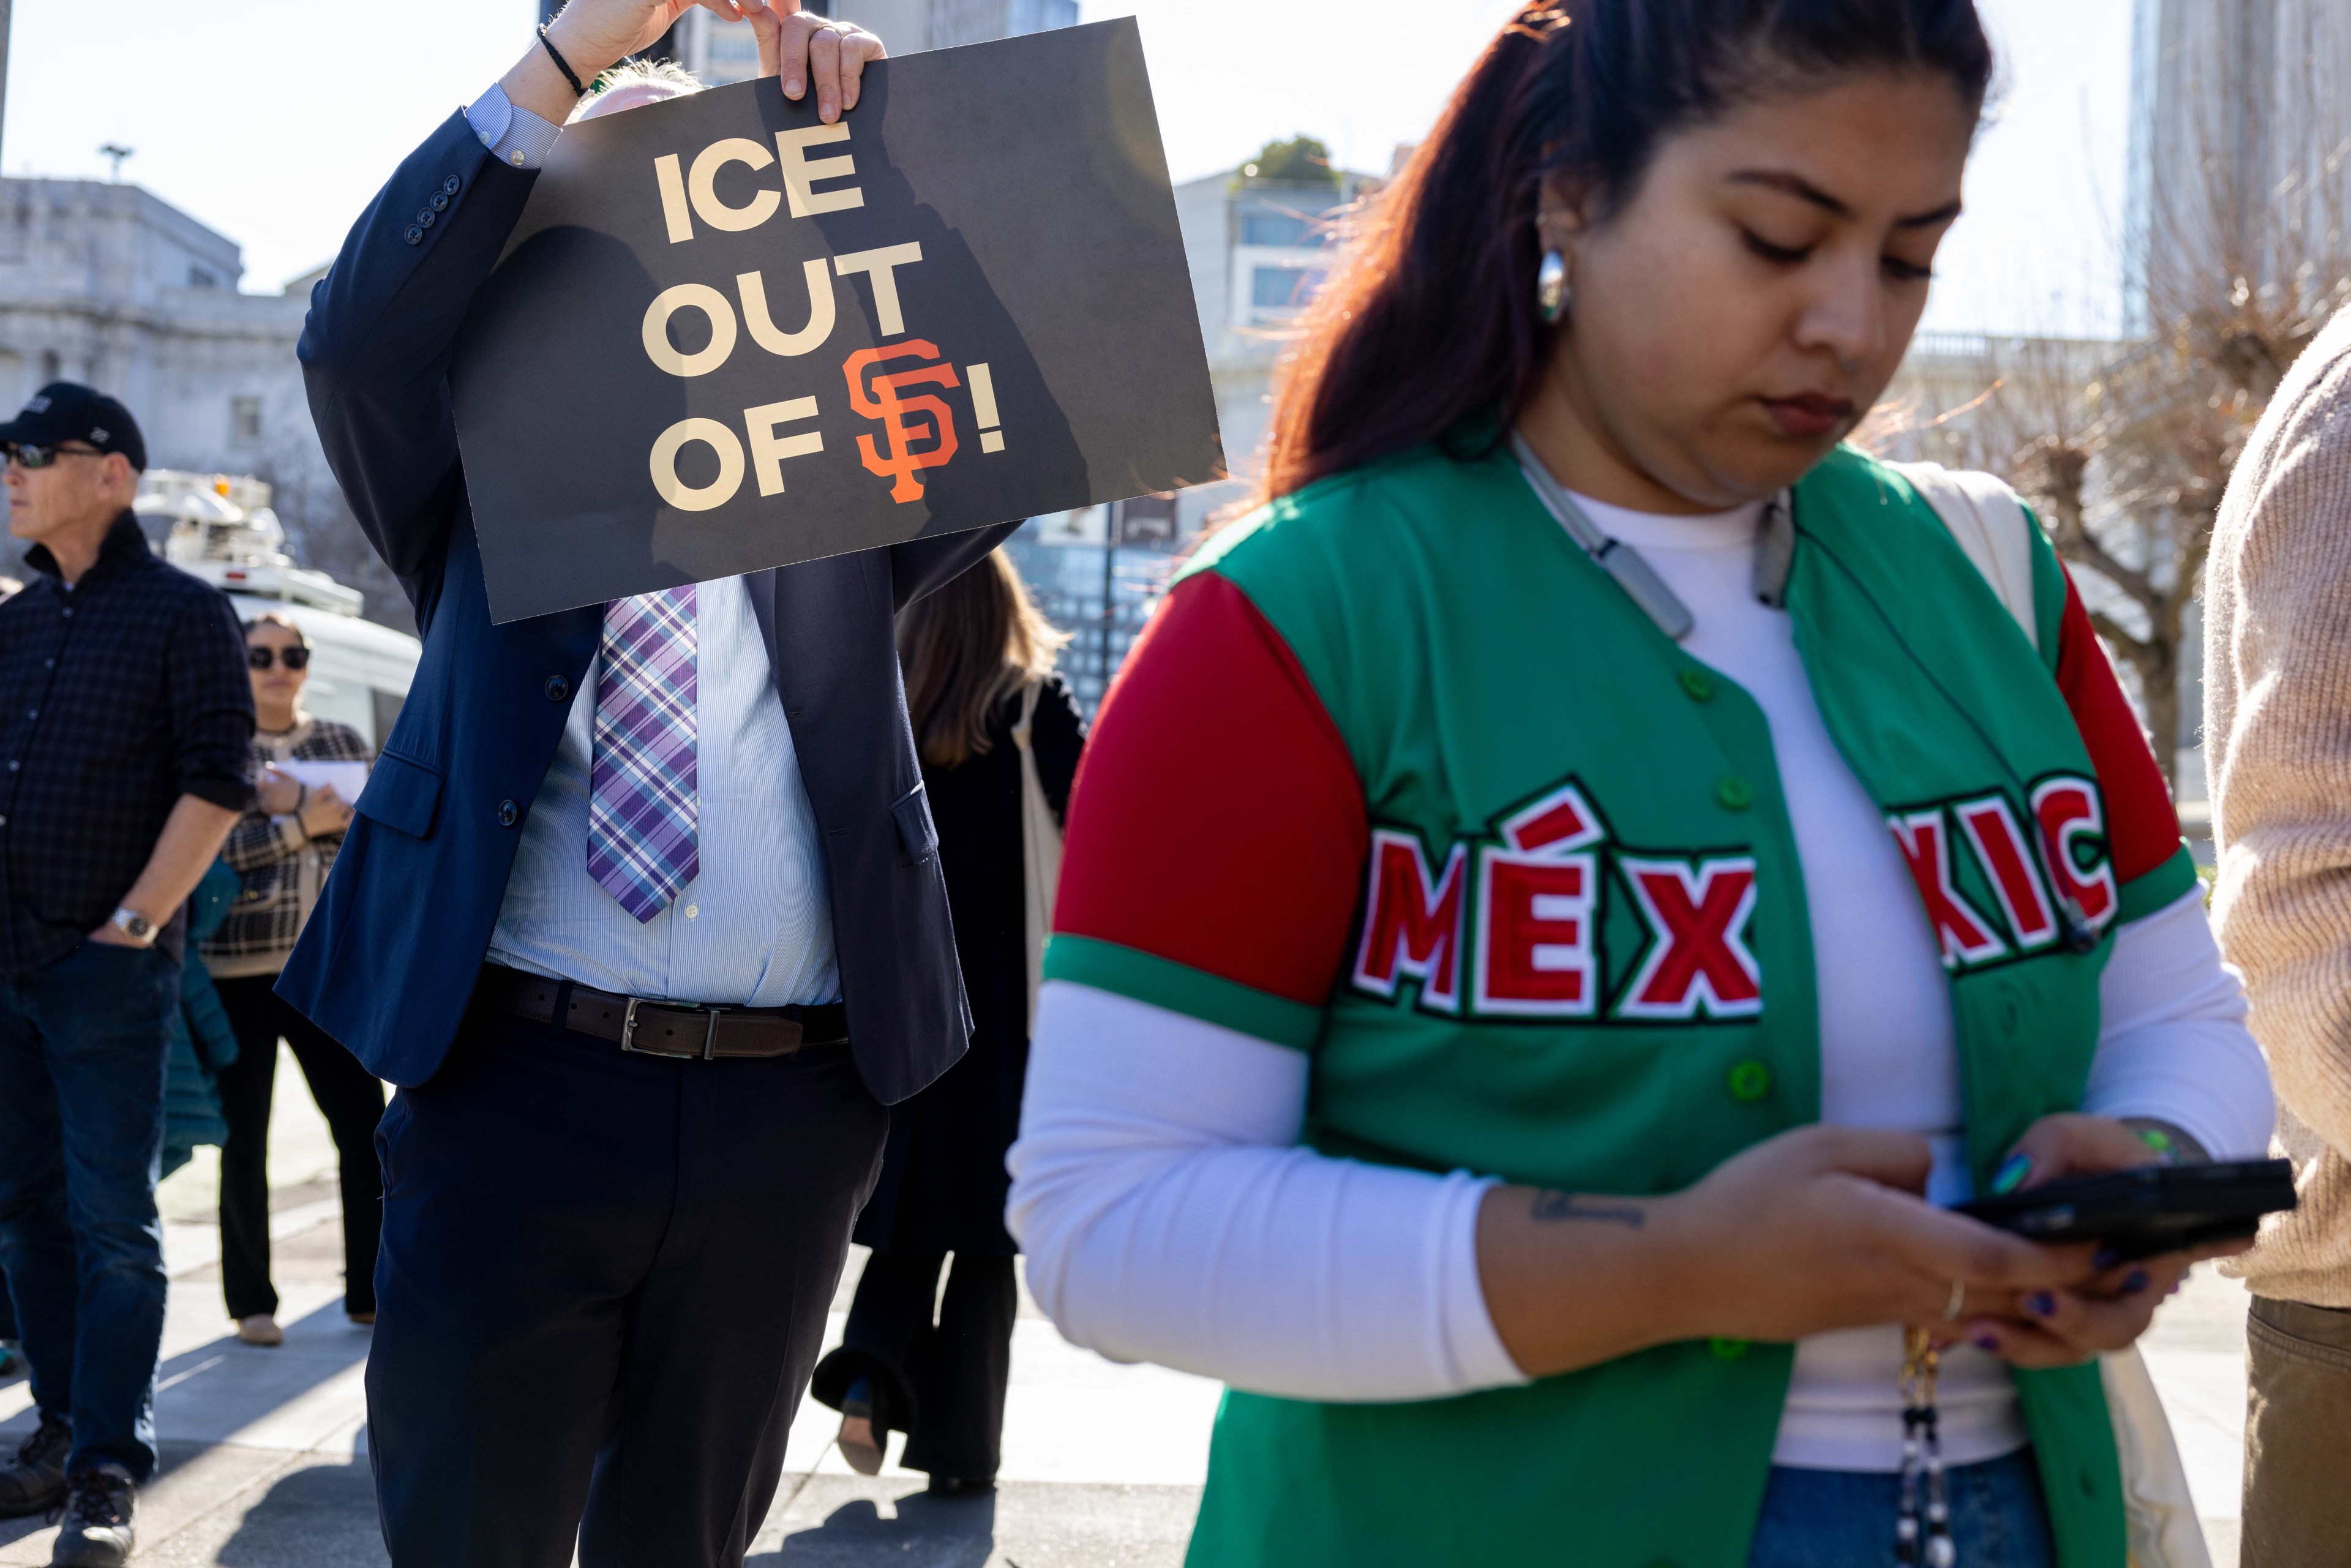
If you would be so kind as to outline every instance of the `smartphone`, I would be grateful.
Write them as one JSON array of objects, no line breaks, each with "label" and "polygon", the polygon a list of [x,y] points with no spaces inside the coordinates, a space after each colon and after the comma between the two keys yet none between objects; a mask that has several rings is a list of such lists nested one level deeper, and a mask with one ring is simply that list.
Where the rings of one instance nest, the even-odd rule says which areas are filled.
[{"label": "smartphone", "polygon": [[2291,1162],[2275,1160],[2148,1166],[2061,1178],[2044,1185],[1957,1206],[1955,1211],[2030,1239],[2051,1242],[2098,1241],[2114,1249],[2118,1260],[2130,1260],[2253,1235],[2262,1215],[2297,1207]]}]

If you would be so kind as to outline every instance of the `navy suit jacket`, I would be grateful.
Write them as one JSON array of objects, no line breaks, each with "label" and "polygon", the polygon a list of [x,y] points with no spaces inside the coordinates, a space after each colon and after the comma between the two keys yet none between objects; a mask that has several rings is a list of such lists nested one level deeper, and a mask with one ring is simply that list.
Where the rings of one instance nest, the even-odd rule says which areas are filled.
[{"label": "navy suit jacket", "polygon": [[[446,381],[458,330],[518,218],[537,176],[494,161],[459,112],[409,157],[358,224],[314,296],[298,351],[318,431],[353,513],[414,604],[424,648],[412,691],[375,766],[336,866],[277,988],[380,1076],[403,1086],[425,1082],[444,1061],[485,956],[528,814],[601,638],[601,606],[492,625]],[[965,1052],[970,1028],[932,822],[911,734],[893,638],[894,612],[980,559],[1012,530],[1010,524],[761,572],[747,579],[826,856],[839,967],[852,1050],[864,1083],[885,1104],[913,1095]]]}]

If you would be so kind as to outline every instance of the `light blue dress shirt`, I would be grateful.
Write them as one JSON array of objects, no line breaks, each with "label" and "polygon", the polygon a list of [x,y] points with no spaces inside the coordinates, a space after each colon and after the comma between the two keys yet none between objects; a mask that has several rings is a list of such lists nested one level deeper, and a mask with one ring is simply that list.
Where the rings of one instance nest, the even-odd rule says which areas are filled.
[{"label": "light blue dress shirt", "polygon": [[499,161],[517,169],[537,170],[542,166],[561,129],[528,110],[513,104],[500,84],[495,84],[465,111],[468,122],[483,143]]},{"label": "light blue dress shirt", "polygon": [[587,872],[587,840],[600,660],[592,662],[572,702],[556,756],[529,810],[486,957],[492,962],[624,995],[687,1002],[764,1007],[835,1001],[840,991],[820,833],[807,797],[768,650],[742,578],[702,583],[697,593],[697,835],[700,872],[653,920],[639,924]]},{"label": "light blue dress shirt", "polygon": [[[820,836],[801,778],[768,650],[741,578],[700,584],[697,599],[697,835],[700,872],[661,913],[642,925],[587,873],[586,850],[600,662],[592,662],[571,705],[555,758],[520,830],[521,841],[486,956],[491,962],[623,995],[718,1005],[777,1006],[836,1001],[840,990]],[[540,168],[560,129],[511,102],[496,85],[466,110],[469,123],[494,157],[518,169]]]}]

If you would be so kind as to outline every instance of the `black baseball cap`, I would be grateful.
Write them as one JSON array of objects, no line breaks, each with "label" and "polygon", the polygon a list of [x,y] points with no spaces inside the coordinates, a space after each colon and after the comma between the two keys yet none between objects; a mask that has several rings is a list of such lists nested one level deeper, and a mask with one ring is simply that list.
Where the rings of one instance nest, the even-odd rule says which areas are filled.
[{"label": "black baseball cap", "polygon": [[53,446],[67,441],[81,441],[101,453],[121,453],[136,471],[146,469],[146,451],[141,429],[126,407],[119,401],[86,385],[62,381],[49,383],[34,395],[12,422],[0,426],[0,445],[22,444]]}]

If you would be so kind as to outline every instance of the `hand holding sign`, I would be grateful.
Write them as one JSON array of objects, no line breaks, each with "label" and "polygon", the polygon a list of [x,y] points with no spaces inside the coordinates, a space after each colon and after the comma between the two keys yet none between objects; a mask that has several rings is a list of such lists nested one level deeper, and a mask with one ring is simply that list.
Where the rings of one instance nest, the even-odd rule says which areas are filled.
[{"label": "hand holding sign", "polygon": [[[802,99],[810,78],[815,78],[820,120],[830,123],[857,102],[863,65],[883,55],[882,41],[863,29],[799,10],[800,0],[572,0],[548,27],[548,39],[583,84],[656,42],[686,13],[700,5],[726,19],[748,21],[758,43],[762,77],[781,77],[784,93],[793,101]],[[571,86],[547,51],[535,46],[502,81],[510,100],[555,124],[564,123],[575,102]]]},{"label": "hand holding sign", "polygon": [[451,379],[494,620],[528,615],[1202,482],[1222,475],[1212,393],[1134,23],[1118,21],[876,63],[863,73],[857,114],[834,123],[760,79],[572,126],[557,144],[496,272],[476,298]]}]

